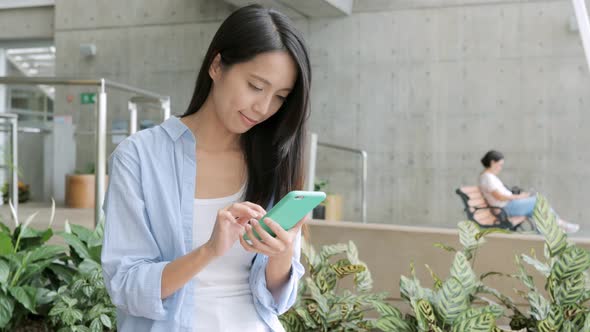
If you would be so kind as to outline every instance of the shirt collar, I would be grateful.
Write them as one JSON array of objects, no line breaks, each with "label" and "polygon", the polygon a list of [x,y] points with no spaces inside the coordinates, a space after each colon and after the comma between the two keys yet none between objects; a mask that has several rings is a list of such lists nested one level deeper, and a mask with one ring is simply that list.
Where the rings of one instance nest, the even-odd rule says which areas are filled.
[{"label": "shirt collar", "polygon": [[[161,124],[162,128],[166,131],[174,142],[186,132],[191,130],[176,116],[172,116],[166,120]],[[192,136],[192,131],[191,134]]]}]

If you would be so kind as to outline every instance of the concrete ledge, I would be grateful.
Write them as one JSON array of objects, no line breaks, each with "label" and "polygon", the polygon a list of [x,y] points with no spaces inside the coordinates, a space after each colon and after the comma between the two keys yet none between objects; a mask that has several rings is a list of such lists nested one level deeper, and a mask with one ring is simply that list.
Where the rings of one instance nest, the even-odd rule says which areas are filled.
[{"label": "concrete ledge", "polygon": [[[417,274],[423,286],[432,288],[434,282],[424,264],[428,264],[439,277],[447,278],[454,254],[435,247],[434,243],[440,242],[460,249],[458,230],[436,228],[344,222],[314,221],[309,222],[311,243],[315,246],[344,242],[354,241],[358,248],[360,259],[367,263],[374,279],[374,291],[387,291],[390,295],[389,301],[400,304],[399,281],[401,275],[410,276],[410,263],[414,262]],[[540,235],[512,234],[494,234],[486,237],[486,242],[476,254],[474,269],[478,275],[491,271],[507,274],[514,274],[517,270],[514,260],[515,255],[525,253],[530,255],[532,248],[543,261],[543,239]],[[519,306],[527,303],[515,293],[514,289],[525,290],[519,281],[506,277],[492,276],[486,279],[485,283],[511,297]],[[527,267],[539,289],[544,289],[544,278],[532,268]],[[583,238],[572,238],[571,240],[586,249],[590,249],[590,240]]]}]

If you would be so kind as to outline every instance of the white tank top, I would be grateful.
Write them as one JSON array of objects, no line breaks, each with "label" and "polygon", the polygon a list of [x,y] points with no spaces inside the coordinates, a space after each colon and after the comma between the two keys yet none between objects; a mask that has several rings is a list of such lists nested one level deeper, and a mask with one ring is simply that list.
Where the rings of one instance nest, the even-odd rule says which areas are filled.
[{"label": "white tank top", "polygon": [[[267,326],[258,315],[255,309],[249,283],[250,268],[255,254],[245,251],[238,240],[234,245],[225,255],[214,260],[195,276],[195,301],[196,312],[194,332],[211,332],[215,331],[240,332],[244,331],[265,332],[269,331]],[[216,219],[217,211],[235,202],[242,201],[245,188],[244,185],[237,194],[225,197],[210,199],[194,199],[193,244],[194,249],[201,246],[210,239]]]}]

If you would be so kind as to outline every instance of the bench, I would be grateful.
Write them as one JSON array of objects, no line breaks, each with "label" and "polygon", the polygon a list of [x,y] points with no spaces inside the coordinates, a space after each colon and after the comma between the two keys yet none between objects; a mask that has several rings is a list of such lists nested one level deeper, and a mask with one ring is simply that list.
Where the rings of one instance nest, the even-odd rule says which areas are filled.
[{"label": "bench", "polygon": [[535,229],[531,221],[525,216],[516,216],[510,217],[503,208],[490,206],[485,199],[479,187],[477,186],[463,186],[456,190],[457,195],[461,198],[465,208],[464,211],[468,219],[476,223],[483,228],[500,228],[515,231],[520,230],[524,230],[522,227],[526,220],[529,224],[532,231]]}]

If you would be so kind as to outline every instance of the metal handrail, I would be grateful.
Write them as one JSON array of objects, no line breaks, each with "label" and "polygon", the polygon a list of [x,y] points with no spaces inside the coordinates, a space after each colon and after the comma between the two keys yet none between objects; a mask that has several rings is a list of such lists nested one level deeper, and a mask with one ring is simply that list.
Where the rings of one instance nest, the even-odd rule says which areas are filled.
[{"label": "metal handrail", "polygon": [[[95,187],[95,225],[98,223],[102,215],[102,205],[104,197],[105,188],[106,166],[106,147],[107,125],[106,121],[107,109],[107,89],[112,88],[121,91],[129,92],[144,97],[155,99],[162,105],[164,120],[170,116],[170,97],[158,94],[153,92],[103,78],[97,79],[81,79],[57,77],[0,77],[0,84],[41,85],[91,86],[98,87],[98,100],[94,107],[97,113],[96,130],[96,148]],[[136,129],[137,113],[137,108],[134,102],[129,102],[130,120],[130,133],[134,133]]]},{"label": "metal handrail", "polygon": [[311,135],[309,151],[308,180],[308,190],[313,190],[315,178],[317,153],[317,146],[320,146],[337,150],[354,153],[361,156],[362,163],[361,186],[361,219],[363,223],[367,223],[367,181],[368,155],[365,150],[357,149],[324,142],[319,142],[317,138],[317,134],[313,133]]},{"label": "metal handrail", "polygon": [[12,193],[12,204],[15,210],[16,215],[18,216],[18,207],[19,203],[18,198],[18,147],[18,117],[16,114],[8,113],[0,113],[0,118],[6,119],[10,122],[11,128],[11,143],[12,147],[11,151],[12,155],[12,179],[11,183]]}]

